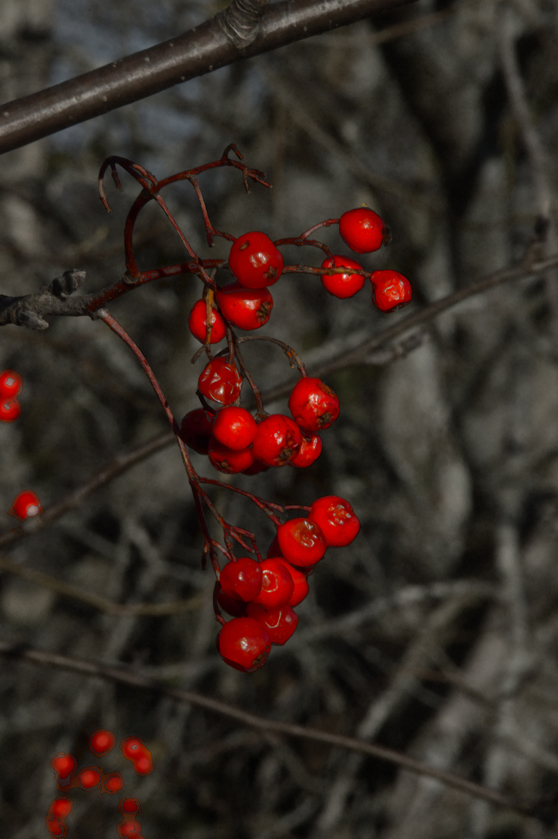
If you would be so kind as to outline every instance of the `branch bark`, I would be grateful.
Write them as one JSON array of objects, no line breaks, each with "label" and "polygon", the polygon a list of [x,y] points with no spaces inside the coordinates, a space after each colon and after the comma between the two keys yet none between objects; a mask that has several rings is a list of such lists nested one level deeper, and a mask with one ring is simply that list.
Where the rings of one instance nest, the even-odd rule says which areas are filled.
[{"label": "branch bark", "polygon": [[18,148],[64,129],[152,95],[180,83],[238,61],[268,52],[289,44],[371,16],[416,2],[416,0],[292,0],[280,0],[264,10],[262,0],[234,0],[227,9],[208,21],[171,40],[131,55],[47,89],[0,106],[0,154]]}]

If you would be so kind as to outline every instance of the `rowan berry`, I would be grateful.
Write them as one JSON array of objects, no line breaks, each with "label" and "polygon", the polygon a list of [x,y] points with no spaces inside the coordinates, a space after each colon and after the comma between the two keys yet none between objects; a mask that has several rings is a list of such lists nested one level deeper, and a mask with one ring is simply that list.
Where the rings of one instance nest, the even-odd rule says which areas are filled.
[{"label": "rowan berry", "polygon": [[45,819],[47,828],[51,836],[54,837],[64,839],[68,831],[68,827],[61,824],[60,819],[51,814],[48,814]]},{"label": "rowan berry", "polygon": [[260,604],[256,603],[249,603],[247,607],[247,612],[249,617],[253,618],[262,624],[268,635],[270,642],[275,645],[283,645],[292,635],[296,629],[298,622],[298,617],[291,607],[286,605],[268,610]]},{"label": "rowan berry", "polygon": [[219,471],[228,474],[233,474],[241,472],[250,467],[254,460],[253,450],[250,447],[240,450],[231,449],[223,445],[213,437],[210,437],[208,453],[211,464]]},{"label": "rowan berry", "polygon": [[148,750],[145,754],[140,755],[134,762],[134,770],[136,774],[142,776],[151,774],[154,768],[151,754]]},{"label": "rowan berry", "polygon": [[283,558],[281,557],[276,557],[278,562],[282,563],[291,575],[294,587],[293,592],[288,602],[288,605],[293,608],[301,603],[306,597],[309,591],[309,586],[304,571],[307,571],[307,569],[300,570],[292,565]]},{"label": "rowan berry", "polygon": [[217,645],[219,653],[225,662],[234,668],[246,672],[254,672],[264,665],[268,657],[271,645],[268,635],[262,624],[252,618],[238,617],[228,622],[221,628],[217,640]]},{"label": "rowan berry", "polygon": [[50,765],[58,776],[60,780],[65,780],[71,776],[77,766],[77,761],[74,755],[60,752],[51,760]]},{"label": "rowan berry", "polygon": [[251,466],[241,472],[243,474],[251,476],[256,475],[269,470],[270,466],[261,462],[255,459]]},{"label": "rowan berry", "polygon": [[282,414],[274,414],[269,416],[258,425],[257,432],[252,445],[254,458],[269,466],[282,466],[291,461],[300,448],[302,437],[300,429],[296,423],[288,417]]},{"label": "rowan berry", "polygon": [[273,558],[282,557],[282,553],[279,544],[278,539],[276,534],[272,540],[269,546],[266,554],[266,558]]},{"label": "rowan berry", "polygon": [[259,231],[252,231],[241,236],[233,243],[229,256],[229,266],[231,271],[241,285],[250,288],[264,288],[277,282],[283,270],[283,256],[266,234]]},{"label": "rowan berry", "polygon": [[[207,321],[206,314],[206,300],[200,299],[195,303],[190,312],[188,322],[190,330],[196,339],[204,344],[206,340]],[[212,308],[210,317],[211,327],[209,343],[219,343],[226,335],[226,329],[224,321],[218,311]]]},{"label": "rowan berry", "polygon": [[148,751],[143,741],[139,738],[131,736],[122,740],[120,744],[120,748],[124,757],[134,763],[138,757],[144,754]]},{"label": "rowan berry", "polygon": [[28,518],[43,514],[43,507],[36,494],[32,490],[27,490],[21,492],[14,500],[10,509],[9,513],[22,521]]},{"label": "rowan berry", "polygon": [[98,768],[94,767],[86,767],[78,773],[77,778],[82,789],[91,789],[100,786],[102,775]]},{"label": "rowan berry", "polygon": [[201,394],[207,398],[224,405],[229,405],[235,402],[240,396],[242,385],[242,378],[234,363],[228,362],[222,358],[215,358],[209,362],[202,372],[198,380],[198,388]]},{"label": "rowan berry", "polygon": [[134,798],[126,798],[120,800],[118,807],[119,811],[123,814],[138,814],[141,810],[141,805],[138,799]]},{"label": "rowan berry", "polygon": [[380,270],[372,273],[371,277],[372,285],[372,299],[375,305],[383,312],[388,312],[404,306],[411,302],[412,298],[412,288],[408,279],[398,272],[391,270]]},{"label": "rowan berry", "polygon": [[8,400],[17,396],[21,391],[23,383],[23,380],[20,374],[12,370],[8,369],[0,372],[0,400]]},{"label": "rowan berry", "polygon": [[243,557],[236,560],[227,562],[221,571],[220,576],[220,582],[222,591],[230,595],[234,595],[246,602],[253,600],[260,592],[262,584],[262,569],[261,564],[248,557]]},{"label": "rowan berry", "polygon": [[357,535],[360,529],[360,522],[351,505],[348,501],[338,496],[326,496],[315,500],[312,504],[308,518],[317,523],[326,540],[328,547],[344,547],[351,543]]},{"label": "rowan berry", "polygon": [[252,444],[257,432],[257,424],[251,413],[242,407],[231,406],[223,408],[216,413],[213,423],[212,433],[221,444],[235,451],[245,449]]},{"label": "rowan berry", "polygon": [[278,541],[284,559],[296,566],[304,567],[316,564],[324,556],[327,546],[326,540],[319,526],[314,521],[303,517],[290,520],[279,526],[277,530]]},{"label": "rowan berry", "polygon": [[72,810],[73,804],[72,800],[66,797],[60,797],[53,800],[49,808],[49,813],[58,819],[65,819]]},{"label": "rowan berry", "polygon": [[216,291],[216,298],[222,314],[232,325],[247,331],[258,329],[267,323],[270,317],[273,306],[273,297],[267,288],[247,288],[236,281]]},{"label": "rowan berry", "polygon": [[134,837],[134,839],[140,839],[141,835],[141,823],[134,819],[133,821],[123,820],[117,827],[117,831],[122,839],[128,839],[128,837]]},{"label": "rowan berry", "polygon": [[292,596],[294,589],[294,584],[292,576],[286,566],[277,558],[270,558],[265,560],[261,563],[262,575],[262,580],[261,589],[258,595],[251,601],[260,604],[266,608],[275,608],[288,604]]},{"label": "rowan berry", "polygon": [[295,456],[290,462],[291,466],[302,468],[308,467],[318,459],[322,451],[322,439],[316,434],[309,434],[306,436],[303,432],[301,445],[299,450]]},{"label": "rowan berry", "polygon": [[[327,291],[334,296],[341,299],[349,298],[353,296],[362,289],[365,283],[365,277],[360,274],[340,273],[330,274],[321,274],[321,281]],[[325,259],[322,263],[322,268],[338,267],[344,267],[352,269],[362,270],[362,265],[350,258],[338,255],[334,255]]]},{"label": "rowan berry", "polygon": [[366,207],[361,207],[343,213],[339,220],[339,231],[346,244],[356,253],[368,253],[378,250],[382,244],[388,244],[391,240],[391,233],[389,228],[377,213]]},{"label": "rowan berry", "polygon": [[103,789],[109,794],[114,794],[120,791],[124,787],[124,782],[122,777],[119,773],[115,772],[104,777],[103,783]]},{"label": "rowan berry", "polygon": [[17,420],[21,414],[22,409],[19,401],[15,398],[10,400],[0,402],[0,421],[5,422],[13,422]]},{"label": "rowan berry", "polygon": [[151,752],[139,738],[129,737],[122,741],[120,745],[124,757],[132,761],[133,767],[136,774],[141,775],[147,775],[151,773],[154,767]]},{"label": "rowan berry", "polygon": [[184,443],[195,451],[201,454],[208,455],[209,442],[212,434],[212,429],[214,414],[206,409],[199,408],[193,410],[186,414],[181,423],[180,432],[180,436]]},{"label": "rowan berry", "polygon": [[96,755],[101,757],[106,755],[114,748],[116,741],[115,735],[110,730],[99,729],[90,736],[89,743],[89,749]]},{"label": "rowan berry", "polygon": [[329,427],[339,416],[339,400],[334,391],[318,378],[306,377],[300,379],[292,390],[288,404],[292,415],[297,425],[306,432],[315,432]]},{"label": "rowan berry", "polygon": [[217,602],[220,608],[232,617],[246,617],[246,602],[235,595],[221,589],[219,589],[216,596]]}]

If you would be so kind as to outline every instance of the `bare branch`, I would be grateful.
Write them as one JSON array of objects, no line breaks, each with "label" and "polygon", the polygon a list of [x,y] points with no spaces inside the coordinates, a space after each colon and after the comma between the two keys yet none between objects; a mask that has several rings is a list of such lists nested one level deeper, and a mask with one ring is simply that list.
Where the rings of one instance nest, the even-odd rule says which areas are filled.
[{"label": "bare branch", "polygon": [[226,10],[212,19],[177,37],[45,90],[0,106],[0,154],[15,149],[74,125],[147,97],[173,86],[243,59],[271,51],[283,46],[411,3],[417,0],[293,0],[283,0],[266,8],[261,17],[259,35],[255,0],[235,0]]},{"label": "bare branch", "polygon": [[28,645],[0,641],[0,653],[10,659],[76,672],[86,676],[100,678],[183,703],[189,704],[236,721],[241,724],[260,731],[266,736],[271,733],[317,742],[363,754],[392,764],[421,776],[433,778],[461,792],[527,816],[543,820],[543,815],[537,812],[537,808],[515,800],[460,777],[424,764],[400,752],[355,738],[337,735],[311,728],[278,721],[253,714],[218,700],[190,691],[171,688],[132,669],[66,656],[37,649]]}]

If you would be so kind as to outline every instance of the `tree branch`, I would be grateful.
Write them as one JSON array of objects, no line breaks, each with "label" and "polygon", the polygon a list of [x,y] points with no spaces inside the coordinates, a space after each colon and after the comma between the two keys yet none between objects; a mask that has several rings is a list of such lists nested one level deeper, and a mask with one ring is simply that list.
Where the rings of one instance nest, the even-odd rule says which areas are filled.
[{"label": "tree branch", "polygon": [[34,94],[0,106],[0,154],[15,149],[74,125],[147,97],[180,83],[236,62],[365,18],[409,4],[417,0],[288,0],[282,0],[263,10],[263,0],[234,0],[227,9],[210,20],[175,38]]},{"label": "tree branch", "polygon": [[[547,823],[551,816],[538,811],[537,807],[525,804],[448,772],[436,769],[395,750],[350,737],[338,735],[312,728],[278,721],[253,714],[218,700],[190,691],[169,687],[132,669],[62,655],[37,649],[28,645],[0,641],[0,654],[11,659],[66,670],[90,677],[96,677],[168,698],[180,703],[189,704],[236,721],[242,725],[261,731],[264,735],[271,733],[318,742],[366,755],[395,765],[402,769],[427,777],[433,778],[461,792]],[[552,823],[556,819],[553,812]]]}]

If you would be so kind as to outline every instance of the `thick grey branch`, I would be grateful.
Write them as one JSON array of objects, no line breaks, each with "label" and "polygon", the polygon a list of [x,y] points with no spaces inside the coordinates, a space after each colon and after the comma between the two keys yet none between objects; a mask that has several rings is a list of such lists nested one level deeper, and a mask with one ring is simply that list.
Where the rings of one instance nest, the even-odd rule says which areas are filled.
[{"label": "thick grey branch", "polygon": [[45,319],[45,315],[81,315],[86,314],[85,303],[89,298],[85,297],[67,300],[85,280],[86,272],[76,269],[71,269],[53,280],[36,293],[28,295],[15,297],[0,294],[0,325],[12,324],[38,330],[45,330],[49,325]]},{"label": "thick grey branch", "polygon": [[235,0],[232,6],[220,15],[177,37],[50,88],[0,106],[0,154],[15,149],[66,128],[142,99],[175,85],[240,60],[274,50],[280,47],[368,17],[412,3],[417,0],[289,0],[282,0],[264,9],[259,28],[255,10],[258,0]]}]

